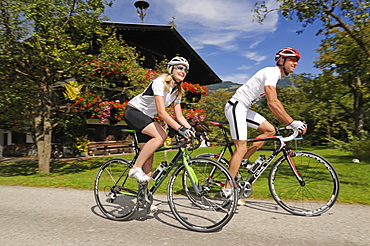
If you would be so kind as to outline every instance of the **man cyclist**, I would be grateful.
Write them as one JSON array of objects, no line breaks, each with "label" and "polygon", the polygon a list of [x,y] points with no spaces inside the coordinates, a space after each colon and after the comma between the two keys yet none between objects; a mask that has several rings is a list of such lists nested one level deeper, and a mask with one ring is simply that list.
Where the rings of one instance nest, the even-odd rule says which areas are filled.
[{"label": "man cyclist", "polygon": [[[276,88],[278,80],[293,72],[300,58],[300,54],[295,48],[283,48],[277,52],[275,57],[276,67],[267,67],[260,70],[238,89],[225,106],[225,115],[228,120],[230,128],[231,136],[235,145],[235,151],[230,161],[229,170],[231,175],[235,177],[242,162],[247,163],[250,156],[264,145],[267,142],[255,142],[247,149],[247,127],[251,127],[262,132],[257,138],[272,136],[275,134],[275,127],[270,123],[260,114],[251,110],[250,107],[264,97],[266,97],[268,105],[271,111],[283,124],[288,125],[305,135],[307,128],[305,122],[294,120],[286,111],[278,98]],[[228,183],[224,190],[224,195],[227,196],[230,194],[229,185]],[[237,204],[241,205],[240,200]]]}]

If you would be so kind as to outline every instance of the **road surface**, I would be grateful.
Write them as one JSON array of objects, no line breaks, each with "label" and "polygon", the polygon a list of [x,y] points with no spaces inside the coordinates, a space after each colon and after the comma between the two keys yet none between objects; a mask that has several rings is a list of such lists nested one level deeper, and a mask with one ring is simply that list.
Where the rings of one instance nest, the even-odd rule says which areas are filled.
[{"label": "road surface", "polygon": [[132,221],[114,221],[104,218],[96,206],[92,191],[67,189],[20,187],[0,186],[0,245],[25,245],[36,246],[51,245],[55,246],[64,245],[146,245],[270,245],[321,245],[352,245],[370,246],[370,206],[337,204],[326,213],[318,217],[302,217],[289,214],[276,205],[273,200],[261,200],[247,199],[247,206],[239,207],[237,212],[229,223],[220,231],[209,233],[201,233],[188,230],[176,221],[167,204],[165,195],[154,195],[154,204],[159,206],[159,211],[155,214],[146,215],[143,210],[135,215]]}]

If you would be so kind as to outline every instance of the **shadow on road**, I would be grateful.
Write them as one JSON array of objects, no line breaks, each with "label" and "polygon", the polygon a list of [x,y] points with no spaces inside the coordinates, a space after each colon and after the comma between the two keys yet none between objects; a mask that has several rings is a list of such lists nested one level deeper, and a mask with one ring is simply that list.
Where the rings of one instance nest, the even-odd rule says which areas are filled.
[{"label": "shadow on road", "polygon": [[280,214],[285,215],[294,215],[284,211],[278,211],[280,208],[280,206],[273,201],[262,201],[246,200],[246,207],[256,210],[261,211],[272,213]]},{"label": "shadow on road", "polygon": [[[165,195],[163,199],[154,199],[152,204],[158,206],[158,211],[154,214],[147,214],[147,209],[140,209],[133,214],[128,220],[122,221],[128,223],[134,221],[145,221],[149,220],[154,219],[160,222],[165,225],[181,230],[188,230],[179,223],[174,216],[168,206],[167,200],[162,200],[165,199]],[[259,211],[267,212],[268,213],[295,216],[285,211],[277,211],[280,207],[273,201],[250,200],[246,200],[246,206],[239,206],[235,214],[237,215],[239,210],[246,209],[251,209]],[[91,212],[96,215],[104,219],[111,220],[103,215],[97,205],[91,206]]]},{"label": "shadow on road", "polygon": [[[158,206],[158,210],[155,214],[149,213],[151,214],[147,214],[147,210],[145,209],[140,209],[133,214],[130,218],[126,220],[122,220],[122,222],[137,221],[144,221],[152,219],[155,219],[160,222],[171,227],[183,230],[187,230],[187,229],[180,225],[177,221],[168,207],[167,202],[168,201],[163,201],[159,199],[154,199],[152,204]],[[91,212],[97,216],[102,218],[105,219],[110,220],[110,219],[103,215],[97,205],[95,205],[91,207]]]}]

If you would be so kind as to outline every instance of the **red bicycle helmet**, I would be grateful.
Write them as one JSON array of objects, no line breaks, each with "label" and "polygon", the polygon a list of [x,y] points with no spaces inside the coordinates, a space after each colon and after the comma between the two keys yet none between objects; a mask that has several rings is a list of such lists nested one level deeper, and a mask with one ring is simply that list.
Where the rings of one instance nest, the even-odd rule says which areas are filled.
[{"label": "red bicycle helmet", "polygon": [[293,57],[297,57],[298,61],[300,58],[300,54],[297,49],[291,48],[285,48],[281,49],[277,52],[275,57],[275,61],[277,61],[281,58],[284,57],[282,58]]}]

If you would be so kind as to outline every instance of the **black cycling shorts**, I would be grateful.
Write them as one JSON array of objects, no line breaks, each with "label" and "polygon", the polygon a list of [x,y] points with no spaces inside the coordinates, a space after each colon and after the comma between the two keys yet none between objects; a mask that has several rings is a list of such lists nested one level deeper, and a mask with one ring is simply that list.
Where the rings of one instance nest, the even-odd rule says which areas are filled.
[{"label": "black cycling shorts", "polygon": [[146,134],[143,134],[142,131],[144,128],[154,121],[152,118],[146,115],[137,109],[130,106],[126,107],[124,115],[124,119],[130,128],[137,131],[137,135],[139,143],[145,143],[149,141],[152,137]]}]

